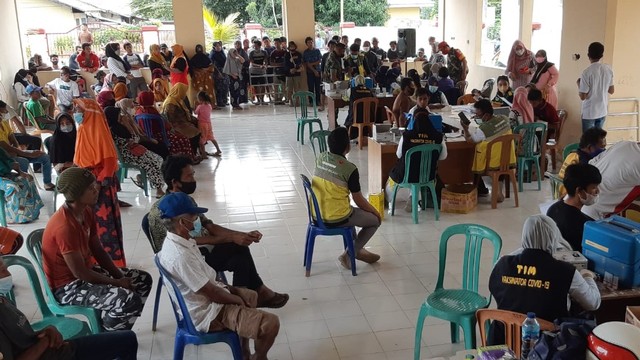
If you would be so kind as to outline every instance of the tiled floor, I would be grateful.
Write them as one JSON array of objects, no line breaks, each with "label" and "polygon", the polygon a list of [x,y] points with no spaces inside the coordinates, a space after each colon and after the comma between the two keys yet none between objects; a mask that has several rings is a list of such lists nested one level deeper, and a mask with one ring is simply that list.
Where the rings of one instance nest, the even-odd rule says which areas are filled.
[{"label": "tiled floor", "polygon": [[[537,191],[532,183],[520,197],[520,208],[513,208],[513,201],[508,199],[495,210],[491,210],[488,199],[482,198],[477,210],[467,215],[441,214],[440,221],[434,221],[432,210],[420,214],[420,224],[414,225],[409,214],[401,211],[392,218],[387,214],[378,232],[368,245],[370,250],[382,255],[381,262],[371,265],[358,262],[358,277],[340,267],[336,259],[341,251],[341,239],[321,237],[316,243],[311,277],[305,278],[302,264],[307,216],[299,174],[311,175],[314,164],[314,156],[310,146],[297,143],[295,139],[296,125],[291,108],[266,106],[257,108],[252,106],[249,110],[231,113],[227,111],[214,112],[214,130],[223,152],[222,159],[210,159],[195,167],[198,186],[195,196],[200,205],[210,209],[207,215],[219,224],[238,230],[260,230],[264,235],[261,242],[250,247],[264,282],[277,291],[290,293],[291,299],[285,307],[276,311],[282,322],[280,333],[270,353],[270,359],[370,359],[412,359],[415,323],[421,302],[434,287],[438,272],[438,242],[441,231],[451,225],[461,223],[479,223],[495,229],[503,239],[503,254],[518,247],[523,222],[528,215],[539,213],[538,204],[549,199],[548,185],[543,183],[543,191]],[[134,207],[122,210],[126,254],[129,267],[145,269],[156,276],[150,247],[140,228],[140,220],[155,199],[146,197],[127,179],[119,196],[124,200],[133,203]],[[167,296],[163,293],[157,332],[151,332],[152,298],[134,328],[138,335],[140,359],[172,359],[175,322]],[[452,355],[464,346],[450,344],[448,323],[427,317],[422,344],[422,357]],[[460,286],[463,242],[456,241],[449,245],[445,286]],[[187,347],[185,359],[231,359],[230,353],[224,345]],[[24,274],[14,270],[19,305],[29,316],[38,317]],[[31,230],[44,227],[52,211],[52,194],[42,192],[46,205],[40,219],[33,224],[12,226],[26,237]],[[354,147],[348,158],[359,166],[363,189],[367,189],[367,151]],[[490,248],[485,247],[480,275],[481,292],[487,293],[487,280],[490,269]],[[19,254],[28,256],[25,248]]]}]

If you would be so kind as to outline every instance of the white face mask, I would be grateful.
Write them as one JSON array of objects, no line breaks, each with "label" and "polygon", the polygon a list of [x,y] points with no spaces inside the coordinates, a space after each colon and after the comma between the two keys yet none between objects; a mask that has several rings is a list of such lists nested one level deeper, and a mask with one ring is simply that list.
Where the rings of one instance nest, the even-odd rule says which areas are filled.
[{"label": "white face mask", "polygon": [[433,93],[437,92],[438,88],[439,87],[431,85],[429,86],[429,90],[432,94]]},{"label": "white face mask", "polygon": [[520,49],[515,51],[516,55],[521,56],[523,55],[525,51],[523,50],[525,49]]},{"label": "white face mask", "polygon": [[597,201],[599,197],[599,193],[598,195],[594,195],[587,193],[586,194],[586,198],[579,196],[580,200],[581,201],[583,205],[588,206],[594,205]]},{"label": "white face mask", "polygon": [[362,48],[364,52],[367,52],[371,49],[368,47],[364,47]]},{"label": "white face mask", "polygon": [[9,293],[12,290],[13,286],[12,276],[10,274],[9,276],[2,278],[0,278],[0,295],[5,295]]},{"label": "white face mask", "polygon": [[10,119],[10,115],[7,111],[7,113],[3,113],[2,115],[2,119],[4,120],[8,120]]},{"label": "white face mask", "polygon": [[73,131],[73,126],[71,125],[62,125],[61,127],[60,125],[60,130],[65,133],[69,133]]}]

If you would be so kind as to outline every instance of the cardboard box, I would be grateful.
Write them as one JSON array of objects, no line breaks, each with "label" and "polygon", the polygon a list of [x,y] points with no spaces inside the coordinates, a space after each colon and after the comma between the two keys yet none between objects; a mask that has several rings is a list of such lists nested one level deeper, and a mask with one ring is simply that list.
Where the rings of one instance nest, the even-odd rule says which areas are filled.
[{"label": "cardboard box", "polygon": [[377,210],[381,217],[381,219],[384,219],[385,207],[384,192],[379,192],[381,193],[369,194],[368,200],[373,207]]},{"label": "cardboard box", "polygon": [[626,311],[625,318],[625,322],[640,328],[640,306],[627,306]]},{"label": "cardboard box", "polygon": [[444,189],[442,190],[441,199],[441,211],[447,213],[460,213],[465,214],[474,210],[477,205],[477,187],[471,184],[466,184],[464,185],[449,185]]}]

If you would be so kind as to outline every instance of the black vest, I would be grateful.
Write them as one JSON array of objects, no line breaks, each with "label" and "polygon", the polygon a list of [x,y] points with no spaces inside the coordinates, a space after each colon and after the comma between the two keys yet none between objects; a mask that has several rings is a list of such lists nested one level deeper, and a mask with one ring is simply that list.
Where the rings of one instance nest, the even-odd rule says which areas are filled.
[{"label": "black vest", "polygon": [[[429,126],[422,126],[423,131],[416,130],[419,124],[414,124],[413,130],[407,130],[402,135],[402,156],[397,162],[389,175],[394,182],[399,183],[403,181],[405,172],[405,156],[408,150],[416,146],[427,144],[442,144],[443,134],[435,129],[429,120],[425,120],[429,122]],[[419,180],[420,158],[420,154],[414,154],[411,162],[412,166],[409,171],[409,182],[416,182]],[[439,154],[433,155],[431,171],[429,178],[431,179],[435,178]]]},{"label": "black vest", "polygon": [[562,261],[554,259],[552,255],[542,250],[526,249],[519,255],[502,257],[495,266],[490,277],[489,286],[490,291],[496,300],[498,309],[507,310],[522,313],[535,312],[537,317],[550,321],[568,316],[567,303],[567,298],[572,280],[576,270],[572,265]]}]

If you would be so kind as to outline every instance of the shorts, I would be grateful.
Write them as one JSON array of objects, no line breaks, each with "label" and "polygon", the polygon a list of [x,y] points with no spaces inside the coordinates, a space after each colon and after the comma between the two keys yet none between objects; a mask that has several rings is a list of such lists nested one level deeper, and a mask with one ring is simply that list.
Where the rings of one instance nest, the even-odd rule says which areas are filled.
[{"label": "shorts", "polygon": [[261,85],[266,84],[266,79],[264,75],[265,74],[251,74],[250,79],[250,84],[253,85]]},{"label": "shorts", "polygon": [[238,288],[239,292],[239,296],[247,303],[249,303],[250,307],[229,304],[225,304],[220,311],[218,315],[209,328],[214,331],[219,330],[228,329],[237,333],[240,337],[253,339],[257,339],[262,337],[272,330],[274,324],[279,324],[279,320],[276,315],[254,308],[257,304],[257,293],[253,290]]}]

